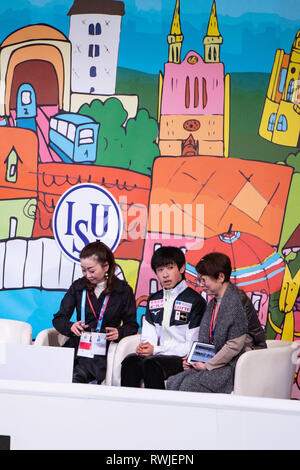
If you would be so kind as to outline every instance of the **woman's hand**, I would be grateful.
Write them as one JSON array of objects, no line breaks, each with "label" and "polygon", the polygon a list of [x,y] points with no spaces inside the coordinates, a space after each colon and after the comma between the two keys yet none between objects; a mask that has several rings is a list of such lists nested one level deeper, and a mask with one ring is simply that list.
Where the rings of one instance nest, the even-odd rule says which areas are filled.
[{"label": "woman's hand", "polygon": [[197,370],[206,370],[206,366],[205,363],[201,362],[193,362],[192,365],[192,367],[196,369]]},{"label": "woman's hand", "polygon": [[114,341],[118,339],[119,337],[119,332],[117,328],[111,327],[107,327],[105,328],[106,332],[106,340],[110,341]]},{"label": "woman's hand", "polygon": [[73,323],[71,327],[71,331],[77,336],[81,336],[81,334],[88,326],[89,325],[85,325],[83,321],[78,321],[74,323]]},{"label": "woman's hand", "polygon": [[186,356],[182,358],[182,366],[184,370],[187,370],[191,368],[192,367],[187,361],[187,356]]}]

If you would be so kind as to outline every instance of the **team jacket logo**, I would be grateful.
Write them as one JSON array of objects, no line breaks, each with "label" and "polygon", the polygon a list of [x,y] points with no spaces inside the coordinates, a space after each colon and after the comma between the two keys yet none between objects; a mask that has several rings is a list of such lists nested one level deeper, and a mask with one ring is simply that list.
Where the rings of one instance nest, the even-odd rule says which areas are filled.
[{"label": "team jacket logo", "polygon": [[122,232],[122,217],[120,208],[116,201],[110,192],[103,188],[95,184],[80,184],[73,187],[64,193],[59,200],[55,208],[53,220],[53,228],[54,236],[61,250],[73,261],[80,262],[79,258],[79,254],[83,247],[89,243],[98,239],[110,247],[113,252],[119,244]]},{"label": "team jacket logo", "polygon": [[155,309],[159,309],[164,307],[164,300],[162,299],[156,299],[158,300],[154,300],[150,301],[149,306],[149,308],[150,310]]},{"label": "team jacket logo", "polygon": [[175,305],[174,308],[176,311],[180,311],[188,313],[191,311],[192,305],[191,303],[180,301],[175,301]]}]

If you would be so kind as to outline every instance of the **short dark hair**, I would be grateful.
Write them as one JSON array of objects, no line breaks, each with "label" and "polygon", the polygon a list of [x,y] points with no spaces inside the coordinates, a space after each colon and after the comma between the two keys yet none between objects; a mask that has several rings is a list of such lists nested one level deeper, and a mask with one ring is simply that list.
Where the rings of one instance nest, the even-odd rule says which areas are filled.
[{"label": "short dark hair", "polygon": [[231,262],[230,258],[226,255],[222,253],[218,252],[213,252],[206,255],[197,263],[196,267],[196,271],[201,275],[206,275],[218,279],[220,273],[223,273],[225,277],[224,281],[229,282],[232,269]]},{"label": "short dark hair", "polygon": [[154,253],[151,260],[151,267],[155,273],[157,268],[171,264],[175,263],[179,270],[183,267],[186,261],[184,254],[180,248],[172,246],[165,246],[157,249]]}]

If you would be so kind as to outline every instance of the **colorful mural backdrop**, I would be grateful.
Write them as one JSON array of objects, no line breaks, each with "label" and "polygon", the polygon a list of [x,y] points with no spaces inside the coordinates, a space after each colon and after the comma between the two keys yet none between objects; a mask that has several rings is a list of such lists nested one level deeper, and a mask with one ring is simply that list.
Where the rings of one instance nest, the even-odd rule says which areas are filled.
[{"label": "colorful mural backdrop", "polygon": [[[240,2],[236,0],[160,0],[18,0],[12,4],[0,3],[1,36],[0,53],[0,258],[1,262],[0,285],[1,316],[31,322],[34,336],[49,326],[64,293],[74,279],[82,275],[76,257],[85,244],[97,238],[113,241],[119,276],[126,278],[136,293],[139,322],[144,312],[146,296],[160,288],[150,266],[151,255],[158,246],[173,244],[182,248],[187,258],[187,281],[193,289],[200,290],[194,266],[204,253],[221,250],[229,255],[233,263],[232,281],[250,296],[269,339],[300,340],[300,210],[300,5],[298,0]],[[292,397],[300,399],[300,376],[297,368]],[[83,208],[81,193],[86,188],[91,191]],[[72,256],[66,256],[63,243],[67,244]],[[57,215],[63,199],[65,213]],[[101,197],[92,193],[94,187],[100,188]],[[113,220],[111,203],[118,208]]]}]

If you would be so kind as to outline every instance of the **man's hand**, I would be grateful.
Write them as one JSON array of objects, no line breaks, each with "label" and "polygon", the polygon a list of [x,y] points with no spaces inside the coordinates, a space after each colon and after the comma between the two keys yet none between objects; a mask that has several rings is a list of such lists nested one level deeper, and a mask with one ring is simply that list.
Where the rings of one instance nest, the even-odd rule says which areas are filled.
[{"label": "man's hand", "polygon": [[153,355],[154,351],[154,346],[149,343],[150,342],[146,342],[144,343],[139,343],[138,347],[137,345],[136,354],[138,355],[145,356],[149,356]]},{"label": "man's hand", "polygon": [[191,364],[190,365],[187,361],[187,356],[186,356],[182,358],[182,366],[184,370],[187,370],[191,368],[192,367]]}]

